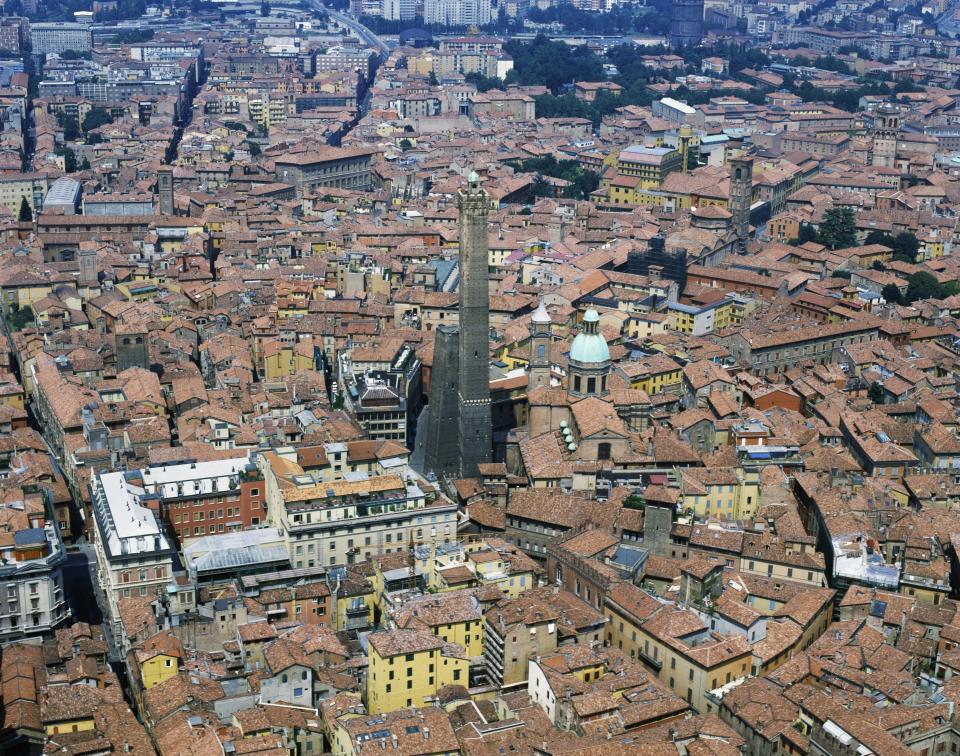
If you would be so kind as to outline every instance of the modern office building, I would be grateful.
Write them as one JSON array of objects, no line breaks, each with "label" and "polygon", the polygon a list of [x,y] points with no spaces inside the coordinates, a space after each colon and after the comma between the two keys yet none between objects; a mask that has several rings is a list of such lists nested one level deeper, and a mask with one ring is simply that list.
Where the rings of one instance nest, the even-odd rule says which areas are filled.
[{"label": "modern office building", "polygon": [[76,23],[35,23],[30,25],[30,37],[33,53],[38,55],[54,53],[59,54],[66,51],[85,52],[92,50],[92,34],[90,25]]}]

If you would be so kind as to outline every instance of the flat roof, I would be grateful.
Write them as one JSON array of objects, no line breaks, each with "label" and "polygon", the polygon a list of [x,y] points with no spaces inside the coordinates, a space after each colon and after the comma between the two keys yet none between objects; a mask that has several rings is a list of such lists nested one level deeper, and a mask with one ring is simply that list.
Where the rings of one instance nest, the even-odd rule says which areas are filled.
[{"label": "flat roof", "polygon": [[154,512],[140,503],[147,491],[127,481],[125,472],[112,472],[100,474],[100,483],[104,496],[98,510],[102,516],[97,518],[101,524],[111,555],[147,553],[168,549],[170,545],[161,530]]}]

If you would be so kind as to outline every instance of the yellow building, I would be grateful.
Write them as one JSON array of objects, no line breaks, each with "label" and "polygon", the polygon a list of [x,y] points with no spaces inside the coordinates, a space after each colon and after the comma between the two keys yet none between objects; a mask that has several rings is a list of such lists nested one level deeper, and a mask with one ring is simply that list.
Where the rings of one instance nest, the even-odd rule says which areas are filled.
[{"label": "yellow building", "polygon": [[268,381],[288,376],[297,372],[313,370],[315,366],[314,349],[312,339],[305,339],[292,344],[287,344],[274,340],[267,341],[263,346],[264,362],[264,378]]},{"label": "yellow building", "polygon": [[372,633],[368,638],[367,709],[372,714],[391,712],[405,707],[429,705],[441,688],[447,685],[469,686],[469,662],[462,647],[445,641],[434,633],[412,629],[399,629]]},{"label": "yellow building", "polygon": [[166,632],[161,632],[147,639],[134,648],[132,653],[135,659],[143,689],[148,690],[177,675],[180,669],[179,665],[183,655],[182,645],[178,639]]},{"label": "yellow building", "polygon": [[149,689],[176,675],[179,670],[179,658],[168,654],[156,653],[140,663],[143,688]]},{"label": "yellow building", "polygon": [[78,710],[78,714],[63,718],[56,718],[44,719],[43,726],[47,735],[50,736],[68,733],[74,733],[90,731],[95,729],[95,724],[92,712],[80,714]]},{"label": "yellow building", "polygon": [[4,312],[8,312],[12,309],[25,309],[49,295],[52,291],[52,285],[46,281],[29,273],[19,273],[8,277],[7,281],[2,286],[2,304]]},{"label": "yellow building", "polygon": [[687,609],[680,610],[670,607],[660,610],[638,628],[638,638],[635,648],[638,655],[645,664],[656,671],[660,679],[699,712],[708,713],[705,693],[732,681],[750,674],[752,665],[751,649],[746,639],[742,635],[719,636],[712,634],[695,613]]},{"label": "yellow building", "polygon": [[664,391],[679,391],[682,385],[682,367],[668,356],[659,354],[650,356],[638,361],[625,361],[620,363],[620,370],[630,382],[631,388],[643,390],[649,395],[654,395]]},{"label": "yellow building", "polygon": [[681,504],[684,510],[695,513],[698,518],[722,516],[728,519],[738,520],[755,516],[760,498],[759,473],[755,471],[749,473],[735,467],[715,467],[713,468],[692,468],[683,470],[681,481]]},{"label": "yellow building", "polygon": [[423,630],[430,633],[448,643],[457,644],[465,650],[468,657],[479,658],[483,653],[484,622],[479,603],[475,597],[458,592],[454,594],[439,593],[412,600],[400,607],[394,614],[394,621],[398,628]]},{"label": "yellow building", "polygon": [[340,589],[336,595],[336,607],[333,627],[337,630],[365,630],[373,627],[375,616],[375,601],[373,585],[367,579],[347,577],[340,582]]},{"label": "yellow building", "polygon": [[640,179],[637,189],[659,189],[668,173],[680,170],[682,159],[679,150],[667,147],[648,147],[641,145],[634,145],[621,151],[618,156],[617,163],[617,176],[636,177]]}]

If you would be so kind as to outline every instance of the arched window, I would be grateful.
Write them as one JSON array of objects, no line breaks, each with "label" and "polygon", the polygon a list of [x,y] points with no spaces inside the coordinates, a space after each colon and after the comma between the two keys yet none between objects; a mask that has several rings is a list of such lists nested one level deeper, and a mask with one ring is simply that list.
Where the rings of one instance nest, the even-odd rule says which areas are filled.
[{"label": "arched window", "polygon": [[545,356],[545,345],[541,344],[537,346],[537,354],[538,358],[543,359]]},{"label": "arched window", "polygon": [[737,168],[735,172],[735,178],[739,181],[742,177],[742,170],[741,168]]}]

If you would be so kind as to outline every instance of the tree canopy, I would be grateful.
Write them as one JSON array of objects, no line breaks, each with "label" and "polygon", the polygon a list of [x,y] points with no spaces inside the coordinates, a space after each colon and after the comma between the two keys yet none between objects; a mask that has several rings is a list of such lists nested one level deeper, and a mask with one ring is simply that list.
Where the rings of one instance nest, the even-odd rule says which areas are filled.
[{"label": "tree canopy", "polygon": [[850,247],[856,245],[856,228],[854,214],[850,207],[839,207],[826,210],[818,232],[818,242],[832,250]]}]

